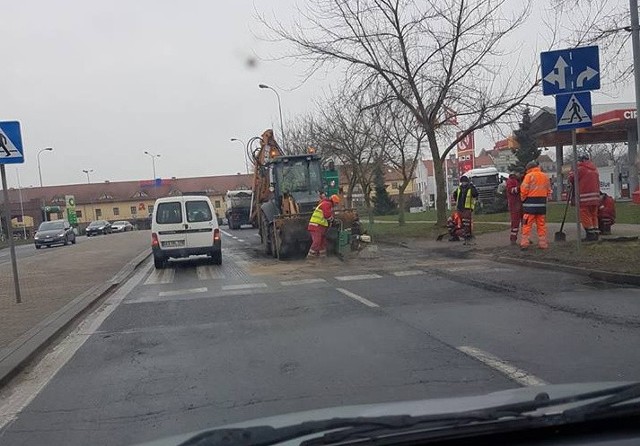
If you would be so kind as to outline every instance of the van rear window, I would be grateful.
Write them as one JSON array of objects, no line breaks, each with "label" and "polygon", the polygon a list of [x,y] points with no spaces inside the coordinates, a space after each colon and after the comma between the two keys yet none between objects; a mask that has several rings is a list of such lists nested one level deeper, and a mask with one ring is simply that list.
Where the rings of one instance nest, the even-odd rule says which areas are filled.
[{"label": "van rear window", "polygon": [[156,222],[159,224],[171,224],[182,223],[182,210],[180,202],[166,202],[158,204],[156,215]]},{"label": "van rear window", "polygon": [[208,202],[204,201],[188,201],[185,203],[187,215],[188,222],[204,222],[212,220],[212,214]]}]

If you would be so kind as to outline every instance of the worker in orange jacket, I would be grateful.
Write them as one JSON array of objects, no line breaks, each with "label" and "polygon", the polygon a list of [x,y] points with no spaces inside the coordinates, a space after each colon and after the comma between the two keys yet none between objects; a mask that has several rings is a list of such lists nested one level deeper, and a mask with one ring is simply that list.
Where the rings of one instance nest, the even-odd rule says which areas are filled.
[{"label": "worker in orange jacket", "polygon": [[540,249],[548,249],[546,221],[546,214],[547,198],[551,191],[551,187],[549,178],[540,168],[538,162],[534,160],[526,164],[526,174],[520,186],[520,196],[522,201],[523,211],[523,223],[522,236],[520,245],[522,250],[528,249],[530,243],[529,238],[531,232],[534,224],[536,225],[538,237],[538,245]]},{"label": "worker in orange jacket", "polygon": [[[581,223],[586,232],[586,241],[597,241],[599,237],[598,220],[598,211],[600,203],[600,182],[597,168],[587,155],[582,155],[579,159],[577,166],[580,200],[579,206]],[[574,185],[575,172],[570,172],[569,177],[569,182]]]}]

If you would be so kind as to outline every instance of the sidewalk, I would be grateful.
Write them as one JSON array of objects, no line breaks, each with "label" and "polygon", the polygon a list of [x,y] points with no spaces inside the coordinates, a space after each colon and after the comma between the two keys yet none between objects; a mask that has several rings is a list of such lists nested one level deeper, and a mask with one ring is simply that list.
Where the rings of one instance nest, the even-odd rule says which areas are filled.
[{"label": "sidewalk", "polygon": [[32,256],[19,260],[18,264],[22,295],[22,303],[16,304],[10,263],[0,264],[0,351],[45,319],[65,306],[75,298],[112,278],[132,259],[142,252],[149,249],[149,231],[134,231],[129,233],[115,234],[89,239],[79,239],[76,245],[48,248]]}]

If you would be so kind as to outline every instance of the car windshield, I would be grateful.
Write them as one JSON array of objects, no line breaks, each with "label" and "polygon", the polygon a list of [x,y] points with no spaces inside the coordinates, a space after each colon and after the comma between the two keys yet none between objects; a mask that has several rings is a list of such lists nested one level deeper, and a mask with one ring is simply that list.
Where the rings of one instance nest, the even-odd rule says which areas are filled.
[{"label": "car windshield", "polygon": [[44,222],[39,226],[38,231],[46,231],[59,230],[63,230],[64,228],[64,223],[62,222]]},{"label": "car windshield", "polygon": [[[569,393],[640,380],[640,28],[635,0],[6,0],[1,2],[0,166],[4,166],[7,194],[0,194],[0,445],[126,446],[230,424],[264,426],[252,433],[231,430],[216,438],[228,444],[271,444],[273,427],[325,418],[331,434],[310,444],[348,444],[336,424],[354,422],[359,444],[392,444],[392,437],[365,438],[381,429],[408,426],[415,417],[432,414],[436,425],[414,425],[413,441],[451,415],[460,438],[479,428],[492,432],[484,404],[541,404]],[[555,442],[566,429],[529,411],[520,421],[520,406],[499,412],[507,425],[544,424]],[[621,425],[617,421],[575,416],[595,432]],[[628,408],[601,404],[609,416]],[[362,417],[396,415],[369,424]],[[512,445],[515,437],[486,443]]]}]

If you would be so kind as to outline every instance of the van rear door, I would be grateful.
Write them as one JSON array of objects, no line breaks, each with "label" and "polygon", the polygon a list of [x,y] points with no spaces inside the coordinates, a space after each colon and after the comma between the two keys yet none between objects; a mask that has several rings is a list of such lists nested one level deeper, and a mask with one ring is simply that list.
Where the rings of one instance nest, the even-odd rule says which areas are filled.
[{"label": "van rear door", "polygon": [[203,199],[186,199],[185,202],[186,227],[187,231],[186,238],[188,248],[199,248],[213,246],[213,232],[217,225],[211,206],[210,201]]},{"label": "van rear door", "polygon": [[184,222],[184,215],[183,200],[179,198],[174,199],[176,200],[160,202],[155,210],[155,217],[158,230],[157,231],[161,249],[174,249],[185,248],[187,245],[186,235],[186,230]]}]

